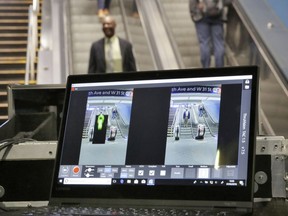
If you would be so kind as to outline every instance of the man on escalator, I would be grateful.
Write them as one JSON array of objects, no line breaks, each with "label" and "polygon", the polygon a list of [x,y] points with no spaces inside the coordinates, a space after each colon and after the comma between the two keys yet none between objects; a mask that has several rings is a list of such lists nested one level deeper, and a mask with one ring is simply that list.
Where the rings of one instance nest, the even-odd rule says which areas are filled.
[{"label": "man on escalator", "polygon": [[102,29],[105,37],[93,43],[90,50],[90,55],[88,71],[89,74],[96,73],[108,73],[123,72],[136,71],[136,65],[131,43],[115,35],[115,31],[116,27],[116,22],[114,18],[110,16],[103,17],[102,25]]},{"label": "man on escalator", "polygon": [[183,113],[184,127],[187,127],[190,119],[190,112],[187,108]]}]

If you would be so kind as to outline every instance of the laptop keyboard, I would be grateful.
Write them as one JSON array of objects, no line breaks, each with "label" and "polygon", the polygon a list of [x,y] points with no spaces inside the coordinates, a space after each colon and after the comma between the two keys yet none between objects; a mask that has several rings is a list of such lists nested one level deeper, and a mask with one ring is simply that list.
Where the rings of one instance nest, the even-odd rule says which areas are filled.
[{"label": "laptop keyboard", "polygon": [[49,215],[53,216],[68,215],[86,216],[90,215],[101,216],[107,216],[111,215],[122,216],[231,216],[236,214],[231,212],[215,210],[209,210],[173,209],[165,209],[143,208],[103,208],[81,207],[63,207],[59,208],[47,207],[48,208],[31,209],[23,212],[20,214],[25,216],[44,215]]}]

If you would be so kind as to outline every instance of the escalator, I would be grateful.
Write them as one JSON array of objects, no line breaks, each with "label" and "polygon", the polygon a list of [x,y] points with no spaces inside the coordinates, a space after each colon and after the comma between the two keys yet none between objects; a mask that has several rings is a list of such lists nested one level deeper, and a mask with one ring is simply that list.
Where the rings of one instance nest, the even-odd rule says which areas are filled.
[{"label": "escalator", "polygon": [[[119,0],[111,1],[110,10],[111,15],[115,18],[117,25],[116,30],[116,34],[132,43],[138,71],[161,69],[178,69],[180,64],[175,56],[178,51],[172,46],[173,40],[167,36],[167,32],[163,23],[162,15],[159,11],[156,1],[143,1],[135,0],[140,16],[139,18],[131,17],[134,0],[127,0],[123,1]],[[97,12],[97,5],[95,1],[86,1],[80,2],[76,0],[67,1],[68,7],[68,17],[69,23],[67,32],[71,32],[68,48],[70,48],[71,62],[70,70],[72,74],[87,74],[90,49],[92,43],[103,37],[102,27],[101,22],[96,14]]]},{"label": "escalator", "polygon": [[[71,0],[66,2],[68,3],[69,19],[70,24],[69,26],[71,34],[70,40],[71,48],[71,56],[72,68],[71,70],[73,74],[84,74],[88,72],[88,67],[90,48],[93,42],[97,41],[104,36],[102,29],[102,25],[97,15],[97,1],[85,1]],[[126,38],[121,12],[119,8],[118,1],[111,1],[110,11],[115,19],[117,24],[116,32],[118,36]]]},{"label": "escalator", "polygon": [[[260,89],[259,93],[260,97],[259,106],[259,123],[258,127],[259,135],[275,135],[288,137],[288,89],[288,75],[287,66],[287,52],[288,46],[283,44],[288,36],[288,29],[280,22],[278,17],[273,16],[275,12],[271,9],[273,5],[272,6],[262,0],[252,1],[235,1],[227,9],[227,21],[224,25],[225,31],[225,66],[258,65],[260,72]],[[189,0],[180,0],[176,2],[172,0],[158,0],[158,5],[161,9],[159,10],[162,14],[163,19],[167,20],[166,32],[170,32],[172,39],[177,44],[176,48],[180,55],[185,68],[200,67],[199,52],[199,48],[195,28],[189,13]],[[283,40],[273,42],[269,37],[275,36]],[[268,11],[266,15],[262,11]],[[287,48],[283,51],[283,46]],[[213,55],[212,57],[212,65],[213,67]]]},{"label": "escalator", "polygon": [[[180,0],[176,2],[172,0],[167,0],[147,1],[135,0],[137,5],[140,17],[138,18],[131,17],[133,0],[119,1],[114,0],[111,5],[111,14],[116,17],[117,23],[116,31],[118,35],[132,42],[138,70],[159,70],[200,67],[199,50],[197,38],[194,25],[189,14],[189,0]],[[259,65],[260,71],[259,134],[268,135],[276,135],[288,137],[287,125],[288,113],[288,101],[287,78],[283,73],[283,69],[273,57],[273,53],[267,47],[267,42],[262,40],[259,32],[248,13],[250,11],[244,6],[248,1],[236,1],[228,8],[227,21],[225,24],[225,49],[226,53],[225,62],[225,66],[252,65]],[[93,1],[85,1],[86,6],[76,0],[71,0],[71,24],[72,32],[73,74],[86,73],[88,66],[89,49],[92,42],[102,37],[103,35],[99,21],[96,15],[96,3]]]},{"label": "escalator", "polygon": [[158,0],[159,7],[162,12],[163,19],[167,20],[168,27],[167,31],[170,31],[174,39],[181,58],[182,63],[185,68],[201,67],[200,58],[199,46],[194,24],[192,21],[189,10],[189,0],[180,0],[176,1],[172,0]]},{"label": "escalator", "polygon": [[[97,1],[84,1],[72,0],[68,1],[69,13],[71,40],[69,44],[71,44],[72,72],[74,74],[85,74],[88,70],[88,63],[91,44],[104,36],[102,29],[102,25],[97,15]],[[131,10],[133,2],[132,0],[121,1],[119,0],[115,0],[111,2],[110,9],[110,13],[115,19],[117,24],[116,29],[116,34],[120,37],[129,41],[133,44],[134,53],[138,70],[153,70],[155,67],[147,43],[147,39],[144,34],[140,19],[131,16]]]},{"label": "escalator", "polygon": [[148,40],[144,31],[140,17],[137,17],[133,16],[133,8],[134,0],[126,0],[124,1],[119,1],[121,9],[122,9],[123,13],[123,19],[126,23],[127,36],[128,34],[129,36],[129,40],[133,45],[134,53],[136,61],[138,71],[154,70],[156,66],[154,65],[156,65],[150,51],[150,46],[149,48]]}]

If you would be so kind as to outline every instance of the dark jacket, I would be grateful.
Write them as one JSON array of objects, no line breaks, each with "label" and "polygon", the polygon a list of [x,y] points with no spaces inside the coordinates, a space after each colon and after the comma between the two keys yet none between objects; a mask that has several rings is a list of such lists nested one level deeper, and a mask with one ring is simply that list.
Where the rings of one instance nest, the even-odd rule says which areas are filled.
[{"label": "dark jacket", "polygon": [[[105,73],[106,71],[105,53],[104,48],[104,38],[102,38],[92,44],[90,52],[90,58],[89,62],[88,73]],[[122,60],[123,72],[134,71],[136,71],[136,65],[135,60],[132,49],[132,44],[129,42],[123,39],[119,38],[120,49],[122,57]]]}]

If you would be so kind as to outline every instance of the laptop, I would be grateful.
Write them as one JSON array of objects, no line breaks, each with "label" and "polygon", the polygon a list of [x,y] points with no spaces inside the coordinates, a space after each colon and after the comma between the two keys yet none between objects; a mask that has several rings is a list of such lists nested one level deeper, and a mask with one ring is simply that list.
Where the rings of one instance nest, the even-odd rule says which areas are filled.
[{"label": "laptop", "polygon": [[[78,75],[70,75],[67,80],[66,92],[52,187],[49,206],[87,206],[106,207],[110,212],[103,212],[99,215],[117,214],[110,209],[132,209],[137,208],[146,209],[147,215],[157,215],[157,209],[167,209],[173,215],[181,215],[180,211],[184,211],[183,215],[191,215],[194,208],[220,212],[247,213],[251,213],[253,209],[254,162],[255,154],[257,100],[258,82],[258,68],[253,66],[220,68],[168,70],[110,74]],[[139,213],[122,213],[126,215],[142,215]]]}]

